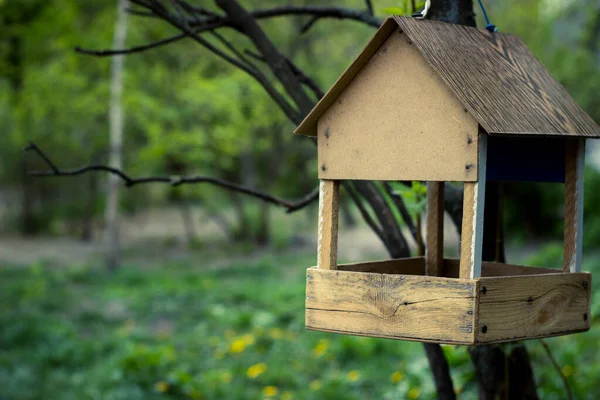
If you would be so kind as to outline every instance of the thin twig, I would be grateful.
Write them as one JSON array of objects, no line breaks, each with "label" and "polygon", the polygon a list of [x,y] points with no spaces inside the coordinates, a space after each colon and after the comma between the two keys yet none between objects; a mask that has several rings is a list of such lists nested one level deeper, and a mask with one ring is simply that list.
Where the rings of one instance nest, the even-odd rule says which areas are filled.
[{"label": "thin twig", "polygon": [[[296,76],[300,79],[301,83],[305,84],[309,88],[310,88],[318,99],[322,98],[325,94],[323,91],[313,79],[308,76],[296,65],[288,58],[286,58],[286,61]],[[253,58],[262,62],[266,62],[265,58],[262,56],[247,49],[245,49],[244,52],[245,53]]]},{"label": "thin twig", "polygon": [[371,15],[374,15],[374,12],[372,2],[371,0],[365,0],[366,5],[368,13]]},{"label": "thin twig", "polygon": [[175,42],[181,40],[187,36],[184,32],[155,42],[144,45],[133,47],[127,49],[95,50],[84,49],[80,47],[75,47],[75,52],[82,54],[97,56],[101,57],[108,56],[137,53],[145,51],[150,49],[155,48]]},{"label": "thin twig", "polygon": [[568,400],[573,400],[573,396],[570,385],[566,377],[563,373],[558,363],[554,357],[549,346],[547,344],[542,338],[538,341],[541,343],[545,350],[549,359],[559,375],[563,383],[567,396]]},{"label": "thin twig", "polygon": [[383,182],[384,187],[389,196],[391,197],[396,207],[400,213],[403,220],[406,224],[409,229],[414,240],[418,243],[420,234],[412,219],[410,214],[404,203],[403,199],[399,195],[395,194],[393,189],[389,182]]},{"label": "thin twig", "polygon": [[301,28],[300,30],[300,34],[303,34],[307,32],[321,17],[319,16],[314,16],[308,20]]},{"label": "thin twig", "polygon": [[299,210],[310,204],[318,199],[318,187],[310,193],[298,200],[294,201],[285,200],[261,191],[250,188],[218,178],[205,176],[178,177],[168,176],[153,176],[137,178],[131,177],[122,170],[108,166],[99,164],[88,165],[73,169],[59,169],[42,150],[35,143],[31,143],[23,150],[35,152],[48,166],[51,170],[41,171],[30,171],[29,175],[35,177],[45,177],[56,176],[60,177],[75,176],[95,171],[107,172],[117,176],[124,181],[126,187],[132,187],[140,184],[155,183],[166,183],[172,186],[179,186],[185,184],[208,183],[230,190],[248,195],[269,203],[284,207],[289,214]]},{"label": "thin twig", "polygon": [[355,193],[350,184],[346,184],[344,187],[351,197],[359,210],[360,214],[370,227],[384,243],[384,238],[382,229],[377,225],[375,221],[364,206],[359,196]]}]

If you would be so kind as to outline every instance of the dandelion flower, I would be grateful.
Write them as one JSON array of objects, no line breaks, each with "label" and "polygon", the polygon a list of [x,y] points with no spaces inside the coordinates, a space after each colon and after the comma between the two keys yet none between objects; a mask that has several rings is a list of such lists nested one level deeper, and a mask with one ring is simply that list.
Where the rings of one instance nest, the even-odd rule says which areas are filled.
[{"label": "dandelion flower", "polygon": [[155,390],[158,392],[163,393],[167,392],[169,388],[169,384],[167,382],[163,381],[160,381],[155,384]]},{"label": "dandelion flower", "polygon": [[352,382],[356,382],[360,377],[360,373],[358,371],[354,370],[348,372],[347,377],[348,381]]},{"label": "dandelion flower", "polygon": [[230,351],[233,353],[242,353],[245,349],[247,345],[246,342],[242,339],[238,339],[234,341],[233,341],[230,346]]},{"label": "dandelion flower", "polygon": [[399,383],[400,382],[404,379],[404,375],[403,373],[399,371],[395,371],[391,376],[391,382],[395,384]]},{"label": "dandelion flower", "polygon": [[283,392],[280,398],[282,400],[292,400],[293,398],[293,393],[289,391],[284,391],[286,392]]},{"label": "dandelion flower", "polygon": [[226,383],[230,383],[232,380],[232,375],[230,372],[226,371],[221,376],[221,378],[222,382]]},{"label": "dandelion flower", "polygon": [[260,363],[252,366],[248,368],[247,373],[247,377],[251,379],[254,379],[266,372],[267,368],[266,364],[264,363]]},{"label": "dandelion flower", "polygon": [[276,396],[278,392],[278,388],[274,386],[267,386],[263,388],[263,395],[266,397],[272,397]]},{"label": "dandelion flower", "polygon": [[574,372],[574,368],[570,365],[566,365],[562,368],[562,372],[565,377],[569,377],[569,376],[573,375]]},{"label": "dandelion flower", "polygon": [[420,389],[417,387],[413,387],[408,393],[408,398],[412,400],[415,400],[419,398],[420,396]]},{"label": "dandelion flower", "polygon": [[328,349],[329,345],[329,341],[324,339],[323,339],[318,342],[318,343],[313,350],[313,355],[316,357],[320,357],[326,353]]}]

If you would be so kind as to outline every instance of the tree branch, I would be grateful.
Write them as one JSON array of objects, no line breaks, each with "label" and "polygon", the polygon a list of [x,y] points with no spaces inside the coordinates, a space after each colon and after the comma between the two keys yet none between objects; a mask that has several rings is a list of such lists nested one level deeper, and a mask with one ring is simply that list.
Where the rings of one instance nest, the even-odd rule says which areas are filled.
[{"label": "tree branch", "polygon": [[380,239],[384,243],[384,238],[382,230],[373,219],[367,210],[362,203],[359,197],[355,192],[350,184],[344,184],[344,187],[351,197],[353,201],[359,210],[361,215],[365,221],[374,232]]},{"label": "tree branch", "polygon": [[91,55],[101,57],[117,55],[130,54],[138,53],[172,43],[181,40],[187,36],[184,32],[155,42],[153,42],[145,45],[137,46],[126,49],[98,50],[94,50],[84,49],[79,46],[75,47],[75,52],[82,54]]},{"label": "tree branch", "polygon": [[367,10],[369,14],[373,16],[374,14],[374,12],[372,2],[371,0],[365,0]]},{"label": "tree branch", "polygon": [[318,187],[301,199],[294,201],[285,200],[261,191],[250,188],[218,178],[203,176],[180,177],[174,176],[153,176],[137,178],[133,178],[120,169],[100,164],[88,165],[73,169],[59,169],[42,150],[35,143],[31,143],[23,150],[35,152],[45,163],[51,169],[44,171],[32,171],[28,174],[33,177],[66,176],[75,176],[95,171],[103,171],[118,176],[124,183],[126,187],[132,187],[140,184],[153,183],[166,183],[172,186],[179,186],[185,184],[208,183],[236,192],[242,193],[261,200],[268,203],[284,207],[288,214],[297,211],[307,206],[317,200],[319,194]]},{"label": "tree branch", "polygon": [[542,338],[539,341],[545,349],[546,353],[552,364],[555,369],[559,375],[563,383],[567,396],[568,400],[573,400],[573,396],[571,388],[569,383],[566,377],[563,373],[558,363],[554,357],[549,346],[547,344]]},{"label": "tree branch", "polygon": [[416,243],[419,241],[419,233],[411,217],[409,212],[404,203],[401,196],[395,194],[389,182],[384,181],[383,183],[386,190],[388,194],[389,194],[400,213],[403,220],[408,227]]}]

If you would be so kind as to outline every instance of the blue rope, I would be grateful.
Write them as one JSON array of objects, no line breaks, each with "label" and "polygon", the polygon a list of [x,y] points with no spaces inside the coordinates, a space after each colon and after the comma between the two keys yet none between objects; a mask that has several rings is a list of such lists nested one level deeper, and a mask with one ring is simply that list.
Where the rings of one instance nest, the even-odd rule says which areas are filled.
[{"label": "blue rope", "polygon": [[490,32],[497,32],[498,30],[498,28],[493,24],[491,24],[483,4],[481,0],[478,0],[480,6],[484,17],[486,21],[486,25],[485,29],[489,31]]}]

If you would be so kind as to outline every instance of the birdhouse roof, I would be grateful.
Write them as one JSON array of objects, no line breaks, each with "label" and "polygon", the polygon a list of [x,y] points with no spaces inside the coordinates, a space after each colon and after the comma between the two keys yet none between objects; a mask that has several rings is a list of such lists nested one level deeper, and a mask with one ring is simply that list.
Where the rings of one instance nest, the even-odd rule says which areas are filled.
[{"label": "birdhouse roof", "polygon": [[427,62],[480,125],[491,135],[546,135],[600,137],[600,128],[586,112],[582,110],[563,87],[557,82],[543,65],[516,35],[488,31],[460,25],[395,16],[387,19],[357,58],[340,77],[299,126],[295,130],[296,134],[317,135],[317,122],[348,85],[359,73],[391,33],[399,27],[416,47]]}]

